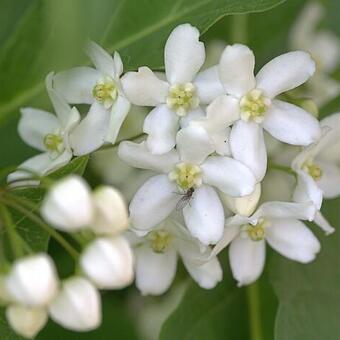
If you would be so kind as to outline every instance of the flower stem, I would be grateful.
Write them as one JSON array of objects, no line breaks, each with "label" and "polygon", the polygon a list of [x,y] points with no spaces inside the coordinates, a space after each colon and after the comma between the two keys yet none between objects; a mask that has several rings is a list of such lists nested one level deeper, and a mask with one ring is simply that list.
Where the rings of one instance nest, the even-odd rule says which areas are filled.
[{"label": "flower stem", "polygon": [[6,200],[2,199],[3,203],[11,207],[24,215],[43,229],[61,245],[75,260],[77,260],[79,255],[78,251],[58,232],[47,224],[38,216],[31,211],[27,209],[23,206],[19,204],[14,200],[6,198]]},{"label": "flower stem", "polygon": [[248,39],[248,15],[246,14],[237,14],[239,15],[234,15],[230,18],[232,18],[231,25],[231,39],[233,43],[241,43],[246,44]]},{"label": "flower stem", "polygon": [[261,313],[261,305],[260,300],[259,287],[258,282],[256,282],[246,288],[247,299],[248,303],[248,309],[250,324],[250,336],[251,340],[262,340],[263,338],[262,330]]},{"label": "flower stem", "polygon": [[273,170],[277,170],[280,171],[285,172],[296,177],[296,175],[295,171],[290,168],[290,167],[274,163],[270,162],[268,164],[268,168]]},{"label": "flower stem", "polygon": [[105,150],[112,149],[118,146],[121,142],[126,141],[135,141],[144,136],[146,134],[142,132],[134,136],[128,137],[130,138],[120,140],[114,143],[115,144],[110,144],[102,146],[99,150]]}]

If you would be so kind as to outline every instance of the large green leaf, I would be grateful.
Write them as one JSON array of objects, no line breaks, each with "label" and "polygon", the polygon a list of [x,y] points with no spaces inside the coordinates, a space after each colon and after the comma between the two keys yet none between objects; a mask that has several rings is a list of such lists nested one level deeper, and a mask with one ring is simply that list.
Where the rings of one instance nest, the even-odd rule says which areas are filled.
[{"label": "large green leaf", "polygon": [[157,68],[163,65],[162,59],[164,42],[171,29],[180,23],[189,22],[197,26],[202,33],[223,16],[231,14],[263,11],[283,2],[285,0],[180,0],[176,1],[170,0],[103,0],[99,1],[85,0],[61,0],[57,2],[52,0],[31,0],[16,11],[16,2],[12,1],[1,0],[0,7],[5,16],[13,15],[16,23],[8,28],[2,27],[0,31],[0,38],[7,35],[7,39],[2,38],[2,47],[0,51],[0,83],[3,84],[0,94],[0,123],[5,121],[8,117],[16,115],[19,106],[33,104],[35,98],[43,93],[43,79],[49,71],[72,66],[77,62],[84,62],[80,47],[88,35],[103,44],[109,51],[118,50],[122,55],[127,69],[135,68],[144,64]]},{"label": "large green leaf", "polygon": [[[274,258],[271,264],[271,280],[280,301],[280,306],[276,322],[275,340],[298,340],[339,339],[340,327],[338,320],[340,313],[340,270],[340,258],[339,254],[340,244],[340,234],[337,232],[327,237],[315,229],[322,244],[322,248],[316,260],[309,265],[298,264],[278,256]],[[340,226],[338,215],[339,199],[326,203],[324,213],[337,230]]]}]

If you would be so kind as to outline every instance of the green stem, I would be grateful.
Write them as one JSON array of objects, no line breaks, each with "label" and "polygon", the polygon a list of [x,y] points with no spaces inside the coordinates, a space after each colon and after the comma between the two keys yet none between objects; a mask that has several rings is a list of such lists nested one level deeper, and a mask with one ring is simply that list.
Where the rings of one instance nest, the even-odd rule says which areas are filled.
[{"label": "green stem", "polygon": [[274,163],[270,162],[268,164],[268,168],[273,170],[277,170],[280,171],[285,172],[296,177],[296,175],[295,171],[290,168],[290,167]]},{"label": "green stem", "polygon": [[20,237],[17,233],[15,224],[13,222],[11,216],[9,212],[5,206],[0,204],[0,214],[3,225],[5,226],[8,234],[8,238],[15,258],[18,258],[24,255],[22,244]]},{"label": "green stem", "polygon": [[248,15],[246,14],[240,14],[236,15],[233,15],[231,20],[231,39],[233,43],[240,43],[247,44],[248,36]]},{"label": "green stem", "polygon": [[26,216],[33,222],[40,226],[43,229],[61,245],[70,255],[71,256],[76,260],[78,259],[79,254],[67,240],[59,233],[54,229],[44,222],[41,218],[36,215],[31,211],[22,206],[13,200],[4,199],[3,202],[14,209],[18,211]]},{"label": "green stem", "polygon": [[248,303],[248,308],[250,324],[250,336],[251,340],[262,340],[263,338],[262,330],[261,313],[261,307],[259,290],[259,286],[257,282],[256,282],[246,288],[247,299]]},{"label": "green stem", "polygon": [[144,133],[143,132],[131,137],[124,139],[118,141],[113,144],[110,144],[102,146],[99,150],[105,150],[112,149],[118,146],[121,142],[126,141],[135,141],[144,136],[146,134]]}]

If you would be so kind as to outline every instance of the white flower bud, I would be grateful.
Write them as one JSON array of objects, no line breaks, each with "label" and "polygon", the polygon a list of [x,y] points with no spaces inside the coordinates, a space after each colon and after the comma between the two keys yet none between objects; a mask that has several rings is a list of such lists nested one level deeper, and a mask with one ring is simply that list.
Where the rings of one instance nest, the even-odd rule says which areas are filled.
[{"label": "white flower bud", "polygon": [[67,231],[79,230],[87,226],[92,222],[93,214],[93,206],[90,189],[85,181],[80,176],[70,176],[58,182],[50,189],[42,204],[41,213],[45,220],[51,224],[56,228]]},{"label": "white flower bud", "polygon": [[58,280],[54,264],[47,254],[42,253],[40,254],[34,255],[19,259],[14,264],[6,279],[6,288],[12,300],[23,305],[34,306],[43,306],[48,304],[53,299],[57,292],[58,286]]},{"label": "white flower bud", "polygon": [[38,333],[45,325],[48,319],[47,311],[43,308],[31,307],[20,305],[12,305],[6,308],[6,317],[9,324],[14,331],[18,334],[24,337],[29,338],[34,338]]},{"label": "white flower bud", "polygon": [[115,189],[111,187],[107,186],[102,186],[94,191],[92,196],[96,211],[95,212],[95,216],[93,224],[91,224],[92,229],[97,233],[108,234],[114,234],[126,229],[128,226],[128,213],[126,204],[121,194]]},{"label": "white flower bud", "polygon": [[223,202],[230,210],[236,214],[239,214],[245,216],[250,216],[255,210],[259,201],[261,194],[261,184],[259,183],[255,186],[255,190],[250,195],[238,198],[234,198],[221,192],[220,196]]},{"label": "white flower bud", "polygon": [[124,287],[131,284],[134,275],[133,272],[133,255],[129,243],[122,237],[116,237],[112,238],[100,238],[91,243],[85,250],[82,255],[80,261],[81,268],[88,277],[98,288],[111,289],[116,289]]},{"label": "white flower bud", "polygon": [[101,322],[101,302],[99,293],[92,283],[86,279],[79,277],[74,277],[64,281],[62,289],[49,307],[50,317],[56,322],[68,329],[76,331],[88,331],[97,328]]}]

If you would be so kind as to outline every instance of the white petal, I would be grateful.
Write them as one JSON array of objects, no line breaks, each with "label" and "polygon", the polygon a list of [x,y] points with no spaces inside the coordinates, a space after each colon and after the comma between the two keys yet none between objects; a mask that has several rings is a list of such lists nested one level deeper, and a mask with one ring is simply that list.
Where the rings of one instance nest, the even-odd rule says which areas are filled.
[{"label": "white petal", "polygon": [[176,27],[169,36],[165,46],[164,55],[165,68],[168,81],[172,84],[181,84],[192,81],[204,63],[205,57],[205,51],[204,44],[199,41],[199,31],[194,27],[189,24],[183,24]]},{"label": "white petal", "polygon": [[111,111],[109,123],[107,129],[107,133],[104,140],[113,144],[115,143],[120,130],[129,112],[131,107],[130,103],[126,98],[122,96],[118,96],[117,100],[116,100],[111,109]]},{"label": "white petal", "polygon": [[185,128],[180,130],[177,134],[176,139],[177,149],[179,152],[181,161],[188,162],[194,164],[201,164],[206,158],[210,154],[214,151],[214,146],[207,132],[202,127],[191,125]]},{"label": "white petal", "polygon": [[183,209],[183,213],[186,225],[192,235],[200,240],[204,245],[215,244],[221,239],[223,233],[224,223],[224,214],[223,207],[217,194],[214,189],[205,185],[203,185],[197,189],[196,189],[191,200]]},{"label": "white petal", "polygon": [[207,130],[211,134],[223,130],[231,125],[240,118],[239,113],[239,105],[238,100],[230,96],[224,95],[218,97],[208,106],[206,110],[207,114],[205,118],[200,119],[195,122]]},{"label": "white petal", "polygon": [[324,231],[326,235],[329,235],[336,231],[335,230],[330,224],[320,211],[317,211],[315,216],[314,223],[318,226]]},{"label": "white petal", "polygon": [[183,128],[187,127],[192,121],[200,120],[201,119],[205,117],[205,112],[200,106],[195,109],[190,111],[183,117],[181,117],[180,122],[180,127]]},{"label": "white petal", "polygon": [[321,126],[324,128],[332,128],[327,134],[327,138],[330,138],[327,148],[323,149],[322,153],[322,159],[329,160],[329,161],[338,162],[340,161],[340,151],[339,153],[340,147],[340,113],[336,113],[324,118],[321,122]]},{"label": "white petal", "polygon": [[234,44],[226,47],[221,56],[219,67],[219,75],[222,82],[227,93],[239,98],[255,87],[254,67],[255,63],[255,58],[253,53],[247,46],[239,44]]},{"label": "white petal", "polygon": [[278,218],[282,218],[313,221],[316,211],[315,207],[312,202],[303,203],[283,202],[266,202],[260,206],[256,212],[252,217],[256,221],[262,217]]},{"label": "white petal", "polygon": [[99,327],[101,320],[101,304],[100,295],[96,288],[92,285],[90,281],[80,277],[73,277],[63,282],[62,288],[57,297],[49,307],[49,312],[52,319],[59,324],[68,329],[76,331],[88,331]]},{"label": "white petal", "polygon": [[108,111],[104,107],[104,106],[96,102],[94,102],[90,108],[89,112],[86,116],[73,131],[70,136],[70,140],[71,146],[74,151],[74,154],[78,156],[87,154],[92,152],[97,149],[104,144],[107,131],[109,123],[110,115]]},{"label": "white petal", "polygon": [[56,228],[68,231],[79,230],[89,225],[92,221],[94,213],[91,197],[90,189],[85,181],[80,176],[69,176],[57,182],[49,191],[42,204],[41,213],[45,220]]},{"label": "white petal", "polygon": [[233,276],[238,282],[238,287],[250,284],[257,280],[260,276],[262,274],[265,262],[265,241],[253,241],[248,238],[243,238],[239,237],[234,240],[231,244],[229,250],[229,256],[230,264]]},{"label": "white petal", "polygon": [[124,162],[133,167],[144,169],[152,170],[158,172],[167,172],[171,171],[174,166],[179,160],[178,151],[172,150],[167,153],[160,155],[155,155],[150,152],[147,147],[145,142],[139,143],[139,144],[127,141],[124,141],[120,143],[118,150],[118,155]]},{"label": "white petal", "polygon": [[194,80],[194,84],[196,87],[197,93],[201,104],[208,104],[212,102],[215,98],[221,95],[225,92],[221,82],[219,78],[218,70],[218,66],[213,66],[199,73]]},{"label": "white petal", "polygon": [[101,75],[96,69],[89,67],[78,67],[65,71],[60,72],[54,75],[53,80],[53,84],[55,89],[62,94],[68,103],[79,104],[92,104],[94,101],[93,92],[92,94],[93,89]]},{"label": "white petal", "polygon": [[183,261],[184,265],[191,276],[197,283],[201,287],[205,289],[211,289],[215,287],[222,279],[223,274],[222,269],[217,257],[212,258],[204,264],[198,264],[195,262],[190,260],[183,257]]},{"label": "white petal", "polygon": [[128,213],[126,203],[123,197],[119,191],[114,188],[110,186],[100,186],[95,189],[92,195],[92,199],[95,210],[95,216],[94,220],[91,224],[91,228],[95,233],[100,234],[108,234],[113,235],[123,231],[128,227]]},{"label": "white petal", "polygon": [[47,91],[54,108],[56,114],[62,126],[66,126],[69,120],[69,119],[71,108],[64,97],[63,97],[61,93],[57,92],[53,87],[53,81],[54,73],[52,72],[46,76],[45,83]]},{"label": "white petal", "polygon": [[120,289],[129,285],[130,285],[133,279],[133,254],[128,242],[122,237],[115,237],[111,238],[98,238],[88,245],[82,254],[80,260],[80,264],[83,271],[90,280],[100,289]]},{"label": "white petal", "polygon": [[131,224],[136,229],[145,230],[149,230],[169,216],[171,212],[175,209],[176,205],[181,198],[176,185],[168,179],[167,175],[160,175],[149,178],[137,192],[131,202],[129,207]]},{"label": "white petal", "polygon": [[216,132],[210,135],[211,138],[215,147],[215,150],[218,155],[223,156],[231,156],[230,143],[229,144],[231,130],[230,128],[226,128],[226,129]]},{"label": "white petal", "polygon": [[18,334],[26,338],[34,338],[39,332],[46,324],[48,320],[48,314],[44,308],[34,308],[21,305],[9,305],[6,310],[6,317],[9,324],[14,331]]},{"label": "white petal", "polygon": [[298,174],[297,181],[297,185],[294,192],[293,197],[294,202],[313,202],[317,209],[320,210],[322,204],[323,194],[320,188],[318,188],[317,183],[305,172],[300,170],[296,173]]},{"label": "white petal", "polygon": [[294,145],[308,145],[316,141],[321,135],[321,129],[318,120],[310,114],[302,109],[292,104],[283,101],[275,100],[267,112],[262,126],[275,138],[283,142]]},{"label": "white petal", "polygon": [[146,245],[136,248],[136,285],[143,295],[160,295],[168,290],[175,277],[177,264],[177,258],[175,249],[170,248],[165,253],[156,253],[147,245]]},{"label": "white petal", "polygon": [[44,144],[44,139],[47,134],[53,134],[61,126],[56,116],[48,112],[41,110],[30,108],[22,108],[21,111],[21,117],[18,124],[18,132],[21,138],[29,145],[39,150],[43,151],[47,150]]},{"label": "white petal", "polygon": [[266,173],[267,167],[267,156],[266,147],[263,134],[263,130],[261,126],[254,122],[246,122],[239,119],[234,125],[231,131],[230,138],[230,146],[233,157],[247,166],[254,174],[258,182],[262,181]]},{"label": "white petal", "polygon": [[114,79],[119,77],[119,75],[115,73],[115,64],[114,64],[112,56],[101,47],[93,41],[89,41],[86,47],[86,52],[87,54],[90,58],[97,70],[98,70],[104,75],[111,76],[109,77],[115,78]]},{"label": "white petal", "polygon": [[206,183],[216,187],[220,190],[229,195],[235,197],[239,197],[248,195],[253,192],[255,188],[256,180],[251,171],[244,165],[238,161],[228,157],[214,156],[210,156],[201,166],[203,173],[203,181]]},{"label": "white petal", "polygon": [[47,254],[41,253],[21,258],[14,262],[13,266],[7,276],[5,284],[6,284],[6,288],[12,300],[17,303],[29,306],[45,306],[50,303],[57,293],[58,285],[57,273],[53,262]]},{"label": "white petal", "polygon": [[147,67],[140,67],[137,72],[129,72],[122,77],[122,86],[125,94],[131,103],[135,105],[144,106],[156,106],[162,103],[165,103],[168,92],[169,87],[168,83],[160,79],[156,76],[154,72]]},{"label": "white petal", "polygon": [[122,75],[123,71],[123,63],[119,53],[115,51],[114,54],[113,60],[114,66],[114,70],[116,78],[116,79],[120,77]]},{"label": "white petal", "polygon": [[164,104],[162,104],[151,111],[146,118],[144,122],[143,131],[148,134],[147,145],[150,150],[152,154],[162,154],[170,151],[175,145],[175,139],[178,128],[179,117]]},{"label": "white petal", "polygon": [[315,259],[316,254],[320,251],[320,244],[318,240],[304,223],[293,219],[276,219],[272,221],[271,227],[266,230],[266,239],[270,246],[282,255],[288,258],[299,262],[306,263],[310,262]]},{"label": "white petal", "polygon": [[317,161],[317,164],[322,168],[322,174],[321,179],[317,181],[317,184],[322,191],[324,198],[329,199],[337,198],[340,194],[340,168],[336,165],[329,162],[321,161]]},{"label": "white petal", "polygon": [[295,88],[304,83],[315,73],[315,63],[308,52],[297,51],[288,52],[273,59],[261,68],[256,77],[257,88],[264,90],[266,96],[273,98],[279,94]]}]

